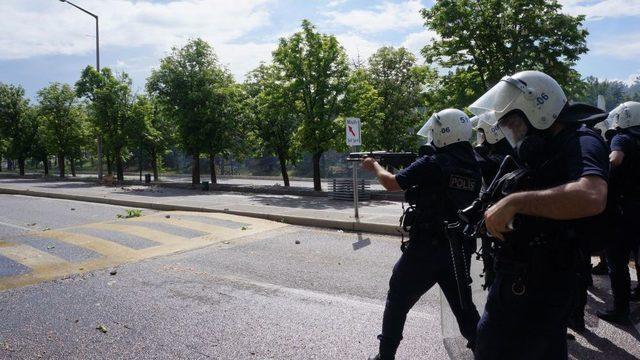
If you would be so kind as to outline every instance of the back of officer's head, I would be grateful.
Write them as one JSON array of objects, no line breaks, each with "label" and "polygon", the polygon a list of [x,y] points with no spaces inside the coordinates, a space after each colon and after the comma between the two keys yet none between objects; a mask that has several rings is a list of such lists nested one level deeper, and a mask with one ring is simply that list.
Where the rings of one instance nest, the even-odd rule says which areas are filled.
[{"label": "back of officer's head", "polygon": [[628,129],[633,127],[640,126],[640,102],[629,101],[624,103],[623,103],[618,106],[610,112],[606,122],[610,123],[609,128],[613,130],[622,129]]},{"label": "back of officer's head", "polygon": [[457,143],[463,142],[470,143],[472,132],[472,127],[470,119],[463,111],[456,109],[445,109],[433,114],[420,130],[418,131],[418,135],[422,136],[427,138],[427,142],[438,148]]}]

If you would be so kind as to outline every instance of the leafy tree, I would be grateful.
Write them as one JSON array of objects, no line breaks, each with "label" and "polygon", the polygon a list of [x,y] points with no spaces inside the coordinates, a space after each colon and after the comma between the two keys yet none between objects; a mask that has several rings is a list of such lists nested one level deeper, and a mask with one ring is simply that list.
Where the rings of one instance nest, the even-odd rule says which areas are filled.
[{"label": "leafy tree", "polygon": [[103,138],[103,148],[107,157],[108,173],[112,173],[111,163],[115,160],[118,181],[124,181],[124,161],[125,147],[131,137],[137,136],[136,134],[128,133],[131,107],[133,103],[134,97],[131,91],[131,80],[125,72],[117,76],[108,68],[104,68],[99,72],[90,66],[83,70],[80,80],[76,84],[77,95],[89,99],[91,103],[94,125]]},{"label": "leafy tree", "polygon": [[25,97],[25,91],[21,86],[17,86],[0,83],[0,130],[7,142],[7,150],[6,157],[18,160],[19,174],[24,176],[25,172],[25,161],[31,154],[33,140],[35,136],[37,127],[36,117],[33,110],[29,107],[29,102]]},{"label": "leafy tree", "polygon": [[417,144],[415,131],[408,132],[418,125],[421,117],[416,110],[423,101],[423,88],[431,70],[424,66],[417,66],[415,56],[405,48],[382,47],[369,58],[366,72],[368,81],[377,92],[382,101],[380,110],[384,115],[379,122],[373,127],[371,136],[376,140],[378,146],[385,150],[408,150],[414,148]]},{"label": "leafy tree", "polygon": [[604,95],[606,106],[606,110],[610,111],[625,100],[625,95],[628,89],[627,85],[623,82],[619,81],[600,80],[594,76],[589,76],[584,81],[584,91],[582,95],[578,97],[578,101],[584,102],[593,105],[597,104],[598,95]]},{"label": "leafy tree", "polygon": [[[139,139],[144,150],[149,156],[154,177],[154,181],[158,181],[160,164],[159,161],[164,154],[171,149],[174,141],[174,125],[170,119],[166,116],[166,112],[161,110],[157,100],[151,97],[144,95],[138,95],[132,108],[132,112],[131,133],[139,134]],[[138,139],[132,139],[135,143]],[[133,143],[133,148],[137,145]]]},{"label": "leafy tree", "polygon": [[[422,52],[428,63],[434,63],[441,67],[450,71],[441,82],[446,84],[454,83],[458,89],[472,93],[475,98],[500,80],[503,76],[525,70],[540,70],[555,78],[569,94],[579,93],[581,83],[579,75],[573,68],[580,56],[588,51],[586,44],[587,31],[583,26],[585,16],[572,16],[562,13],[562,6],[555,0],[444,0],[436,2],[431,8],[421,10],[426,26],[437,33],[439,38],[423,48]],[[463,103],[459,100],[452,103]]]},{"label": "leafy tree", "polygon": [[[80,154],[79,150],[83,147],[87,137],[86,130],[84,113],[78,103],[74,89],[68,84],[53,83],[38,92],[39,112],[42,122],[41,127],[44,137],[44,142],[48,153],[56,154],[58,158],[60,177],[65,177],[65,160],[69,160],[72,165]],[[75,176],[75,166],[73,165],[73,175]]]},{"label": "leafy tree", "polygon": [[[221,109],[228,104],[224,102],[231,98],[224,88],[231,85],[232,78],[228,71],[221,66],[211,46],[205,41],[201,39],[190,40],[183,48],[174,47],[170,55],[162,59],[159,68],[153,71],[147,82],[147,91],[157,97],[169,117],[175,120],[177,126],[179,144],[193,158],[192,173],[192,184],[200,183],[200,170],[199,161],[201,153],[214,154],[220,150],[215,147],[214,139],[219,140],[224,140],[224,136],[219,136],[225,131],[219,132],[221,125],[227,125],[220,122]],[[212,182],[215,178],[215,171],[213,175]]]},{"label": "leafy tree", "polygon": [[321,191],[320,168],[320,160],[323,153],[332,147],[338,137],[341,127],[336,118],[340,112],[339,101],[344,94],[347,84],[349,70],[345,52],[334,36],[318,33],[313,25],[307,20],[302,21],[302,30],[287,38],[281,38],[278,47],[274,52],[274,62],[283,72],[286,80],[291,83],[291,88],[294,95],[293,99],[300,101],[302,118],[301,125],[296,135],[302,149],[312,153],[314,185],[316,191]]},{"label": "leafy tree", "polygon": [[362,145],[365,149],[381,149],[379,133],[385,118],[383,107],[384,100],[376,89],[371,83],[364,68],[360,67],[351,72],[349,77],[348,84],[342,103],[343,110],[342,112],[345,117],[355,117],[360,118],[362,131],[361,135]]},{"label": "leafy tree", "polygon": [[291,86],[285,79],[281,70],[277,66],[261,64],[259,67],[250,72],[245,83],[248,93],[251,97],[251,103],[250,107],[253,111],[250,127],[252,132],[256,139],[258,147],[263,155],[267,154],[276,156],[279,162],[284,185],[289,188],[290,184],[287,168],[287,163],[297,158],[297,152],[294,145],[294,134],[300,123],[300,104],[290,100],[293,96]]}]

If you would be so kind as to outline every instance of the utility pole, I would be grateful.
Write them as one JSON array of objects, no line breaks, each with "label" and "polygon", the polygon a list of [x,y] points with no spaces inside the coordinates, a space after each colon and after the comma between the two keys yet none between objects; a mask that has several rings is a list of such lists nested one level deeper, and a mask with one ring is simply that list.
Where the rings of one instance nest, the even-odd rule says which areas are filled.
[{"label": "utility pole", "polygon": [[[95,19],[96,25],[96,70],[100,73],[100,66],[99,43],[99,20],[97,15],[90,12],[81,7],[76,5],[68,0],[58,0],[61,2],[66,3],[78,9],[91,16]],[[102,134],[98,133],[97,141],[98,153],[98,179],[102,180],[103,175],[102,168],[102,159],[103,155],[102,142]]]}]

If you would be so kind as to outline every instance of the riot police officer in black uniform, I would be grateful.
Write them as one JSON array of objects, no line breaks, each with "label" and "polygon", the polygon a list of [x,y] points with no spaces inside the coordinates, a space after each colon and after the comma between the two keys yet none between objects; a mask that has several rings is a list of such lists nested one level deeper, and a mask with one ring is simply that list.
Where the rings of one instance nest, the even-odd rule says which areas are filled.
[{"label": "riot police officer in black uniform", "polygon": [[481,169],[484,187],[488,186],[494,178],[502,162],[507,155],[514,155],[513,149],[498,126],[487,123],[486,119],[482,116],[474,116],[471,120],[476,129],[477,139],[474,149],[476,157]]},{"label": "riot police officer in black uniform", "polygon": [[[490,185],[497,173],[499,168],[507,155],[514,155],[513,149],[498,126],[489,124],[483,115],[479,116],[474,116],[471,120],[475,127],[477,138],[476,145],[474,148],[475,155],[481,169],[483,181],[483,192]],[[495,276],[495,272],[493,268],[493,247],[491,243],[488,239],[483,237],[479,253],[483,263],[483,271],[484,283],[482,286],[485,290],[491,285]]]},{"label": "riot police officer in black uniform", "polygon": [[608,164],[606,144],[595,132],[578,124],[564,93],[555,80],[546,74],[535,71],[525,71],[504,78],[469,107],[475,115],[486,114],[490,123],[499,125],[505,136],[515,150],[520,168],[500,178],[505,182],[501,194],[507,194],[488,208],[484,214],[485,231],[495,238],[498,245],[495,264],[496,278],[489,291],[485,311],[479,323],[476,341],[475,356],[478,360],[521,359],[567,359],[566,335],[568,316],[571,311],[576,282],[575,265],[580,238],[577,230],[580,223],[604,210],[607,193]]},{"label": "riot police officer in black uniform", "polygon": [[611,167],[610,198],[618,203],[622,214],[616,221],[612,230],[614,234],[606,244],[605,250],[608,264],[614,303],[613,309],[597,314],[601,319],[612,322],[624,324],[629,324],[630,277],[628,264],[630,252],[634,253],[637,265],[639,233],[635,222],[640,218],[640,102],[626,102],[615,108],[610,114],[611,130],[607,131],[607,135],[610,139],[611,152],[609,158]]},{"label": "riot police officer in black uniform", "polygon": [[473,346],[479,315],[472,301],[469,274],[470,257],[476,246],[469,238],[463,237],[460,228],[447,226],[448,222],[457,222],[457,210],[466,206],[478,195],[481,184],[481,174],[470,143],[472,129],[469,118],[461,110],[445,109],[433,115],[417,134],[427,137],[427,141],[435,147],[435,154],[422,157],[395,175],[390,174],[371,158],[363,159],[363,168],[375,173],[379,181],[389,191],[406,190],[405,196],[411,207],[404,213],[404,226],[410,230],[409,242],[393,270],[384,313],[382,331],[378,337],[380,341],[379,354],[369,359],[383,360],[393,359],[400,343],[407,314],[421,296],[436,284],[440,286],[455,316],[462,334],[469,341],[469,347]]}]

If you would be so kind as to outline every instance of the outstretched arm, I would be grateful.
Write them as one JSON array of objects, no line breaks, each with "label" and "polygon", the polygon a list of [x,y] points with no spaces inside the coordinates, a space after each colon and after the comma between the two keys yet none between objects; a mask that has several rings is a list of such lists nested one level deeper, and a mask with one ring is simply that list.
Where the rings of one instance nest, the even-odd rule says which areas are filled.
[{"label": "outstretched arm", "polygon": [[362,167],[366,170],[373,173],[377,177],[378,181],[386,190],[391,191],[400,191],[402,190],[396,179],[395,175],[392,174],[386,170],[374,159],[369,157],[362,160]]}]

